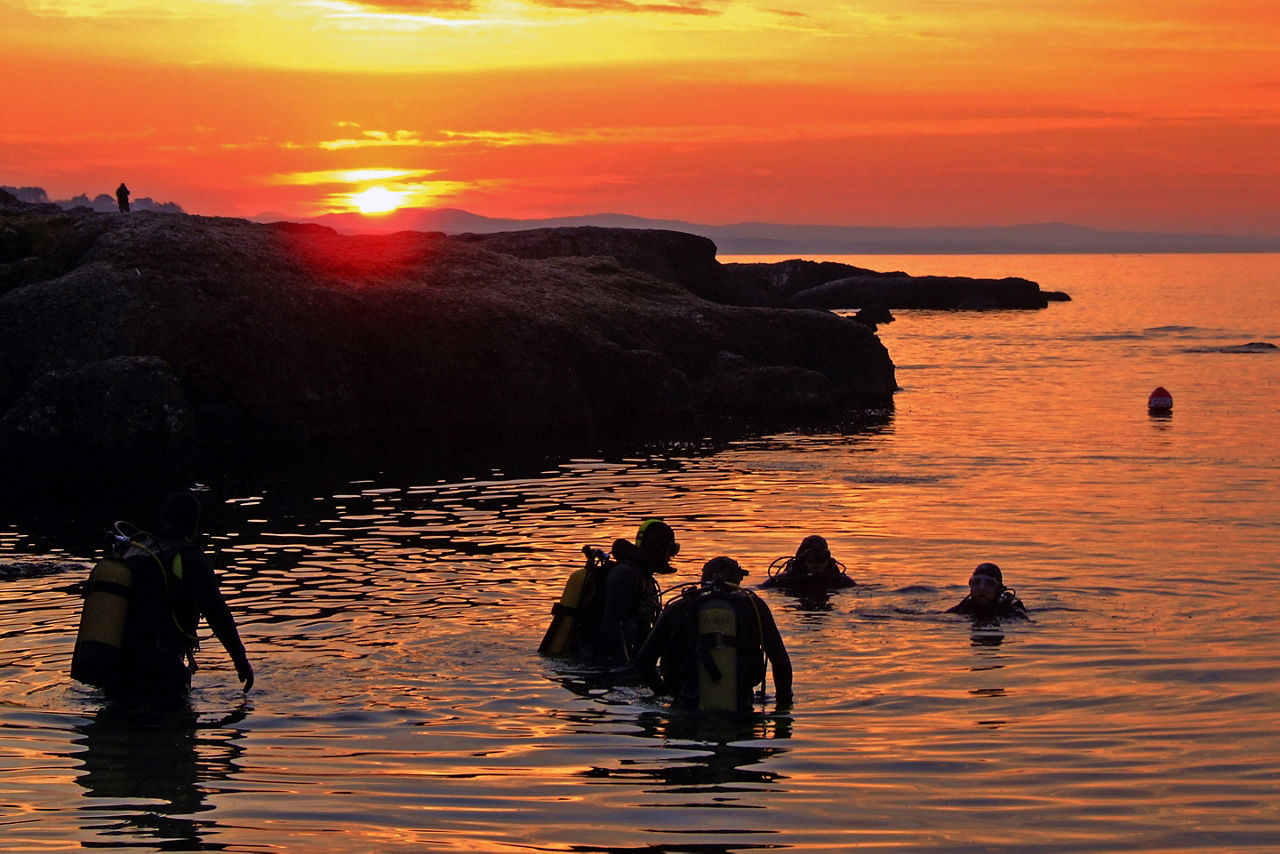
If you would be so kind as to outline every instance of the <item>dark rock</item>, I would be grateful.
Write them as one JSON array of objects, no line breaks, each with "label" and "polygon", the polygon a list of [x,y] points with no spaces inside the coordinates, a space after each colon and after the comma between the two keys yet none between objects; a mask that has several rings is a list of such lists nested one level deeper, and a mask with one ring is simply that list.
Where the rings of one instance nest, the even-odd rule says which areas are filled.
[{"label": "dark rock", "polygon": [[70,573],[84,573],[90,568],[84,564],[67,561],[0,561],[0,582],[20,580]]},{"label": "dark rock", "polygon": [[900,275],[890,276],[879,275],[850,277],[836,280],[799,292],[793,298],[794,304],[815,308],[850,309],[872,305],[897,309],[948,309],[971,310],[1004,309],[1036,309],[1046,307],[1048,302],[1036,283],[1021,278],[985,279],[928,276],[916,277]]},{"label": "dark rock", "polygon": [[1280,349],[1276,345],[1269,342],[1250,342],[1245,344],[1208,347],[1189,348],[1184,352],[1193,353],[1251,354],[1260,353],[1271,353]]},{"label": "dark rock", "polygon": [[867,326],[872,330],[876,330],[879,324],[892,323],[895,319],[889,310],[882,304],[875,303],[859,309],[853,317],[855,321]]},{"label": "dark rock", "polygon": [[882,273],[837,262],[820,262],[797,259],[791,259],[772,263],[734,263],[724,265],[726,272],[731,276],[749,284],[759,291],[771,294],[776,304],[787,304],[796,294],[838,279],[860,276],[876,277],[883,276],[903,276],[905,273]]},{"label": "dark rock", "polygon": [[4,189],[0,189],[0,212],[41,212],[48,213],[62,210],[58,205],[48,202],[33,202],[20,200],[13,194]]},{"label": "dark rock", "polygon": [[118,356],[98,362],[52,371],[36,378],[18,400],[0,416],[0,433],[5,441],[4,455],[9,468],[28,469],[40,477],[59,479],[64,471],[81,472],[93,481],[145,483],[185,469],[190,436],[189,407],[177,378],[163,361],[154,357]]},{"label": "dark rock", "polygon": [[708,300],[728,305],[871,310],[859,320],[874,329],[877,322],[891,322],[888,310],[914,308],[970,310],[1045,308],[1050,300],[1070,300],[1066,294],[1041,292],[1037,284],[1021,278],[985,279],[962,277],[914,277],[900,271],[880,272],[841,263],[794,259],[771,263],[717,263],[715,245],[706,238],[674,231],[583,227],[460,235],[453,238],[516,257],[538,259],[597,257],[597,263],[638,270],[683,287]]},{"label": "dark rock", "polygon": [[424,233],[350,237],[325,229],[142,211],[123,216],[81,210],[52,213],[26,206],[0,211],[0,232],[18,259],[7,264],[0,313],[0,480],[53,481],[79,488],[133,471],[140,477],[205,471],[211,465],[251,466],[267,456],[282,455],[301,464],[354,451],[373,459],[403,453],[425,463],[479,450],[495,460],[520,449],[577,449],[620,438],[650,439],[760,424],[794,424],[799,417],[838,417],[852,408],[889,406],[896,386],[890,356],[869,328],[826,312],[721,305],[699,297],[673,279],[713,292],[695,271],[714,271],[714,246],[669,233],[582,234],[584,257],[564,257],[565,234],[546,235],[552,248],[538,250],[536,236],[459,239]]},{"label": "dark rock", "polygon": [[750,288],[768,293],[772,303],[824,309],[932,309],[969,310],[1045,308],[1050,301],[1067,301],[1070,297],[1059,292],[1042,292],[1036,283],[1020,278],[992,279],[932,276],[910,276],[900,271],[879,272],[836,262],[818,262],[794,259],[771,263],[725,264],[725,274],[746,283]]},{"label": "dark rock", "polygon": [[704,299],[728,305],[763,306],[786,304],[750,278],[727,274],[725,266],[716,261],[716,245],[707,238],[675,231],[588,227],[542,229],[484,234],[458,234],[454,239],[480,245],[489,250],[522,258],[545,259],[568,257],[595,257],[612,260],[618,267],[642,272],[681,286]]}]

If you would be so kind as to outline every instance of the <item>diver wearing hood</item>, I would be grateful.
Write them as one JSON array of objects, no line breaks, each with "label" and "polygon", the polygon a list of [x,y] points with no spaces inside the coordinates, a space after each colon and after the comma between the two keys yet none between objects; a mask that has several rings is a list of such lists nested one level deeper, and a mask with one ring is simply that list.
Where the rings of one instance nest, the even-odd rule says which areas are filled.
[{"label": "diver wearing hood", "polygon": [[973,571],[969,583],[970,592],[962,601],[948,609],[946,613],[956,613],[984,619],[994,619],[1003,617],[1028,619],[1029,616],[1025,607],[1014,591],[1004,585],[1000,568],[995,563],[985,562],[978,565]]},{"label": "diver wearing hood", "polygon": [[660,591],[654,575],[675,572],[669,561],[680,551],[673,529],[661,519],[647,518],[640,524],[634,544],[624,539],[617,539],[611,549],[613,561],[603,582],[599,612],[592,625],[584,632],[576,651],[581,655],[607,665],[624,664],[632,659],[652,627],[660,609]]},{"label": "diver wearing hood", "polygon": [[739,586],[746,572],[733,558],[717,557],[704,564],[700,585],[688,587],[664,608],[647,640],[636,655],[635,667],[647,684],[658,694],[671,694],[674,708],[716,713],[747,714],[754,709],[753,687],[764,683],[766,659],[773,669],[777,707],[783,710],[792,704],[792,665],[770,609],[755,593]]},{"label": "diver wearing hood", "polygon": [[[804,538],[793,557],[776,559],[770,567],[769,577],[761,583],[760,588],[776,588],[797,591],[822,591],[856,586],[856,582],[846,574],[842,565],[832,556],[826,539],[818,535],[812,535]],[[780,563],[782,568],[775,571]]]},{"label": "diver wearing hood", "polygon": [[194,544],[200,515],[200,501],[190,492],[175,492],[165,500],[153,535],[140,532],[129,540],[122,557],[131,570],[132,592],[125,621],[118,674],[104,685],[109,694],[132,696],[181,695],[189,688],[191,672],[195,669],[194,652],[198,647],[197,628],[202,616],[229,655],[246,692],[251,689],[255,677],[234,619],[220,591],[217,576],[202,548]]}]

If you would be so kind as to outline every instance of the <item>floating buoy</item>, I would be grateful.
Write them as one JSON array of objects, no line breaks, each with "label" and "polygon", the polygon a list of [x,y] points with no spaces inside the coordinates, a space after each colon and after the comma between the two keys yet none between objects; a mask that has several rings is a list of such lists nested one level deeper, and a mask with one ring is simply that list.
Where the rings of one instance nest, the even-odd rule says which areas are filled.
[{"label": "floating buoy", "polygon": [[1173,403],[1171,394],[1164,387],[1160,386],[1151,392],[1148,403],[1149,412],[1163,413],[1172,411]]}]

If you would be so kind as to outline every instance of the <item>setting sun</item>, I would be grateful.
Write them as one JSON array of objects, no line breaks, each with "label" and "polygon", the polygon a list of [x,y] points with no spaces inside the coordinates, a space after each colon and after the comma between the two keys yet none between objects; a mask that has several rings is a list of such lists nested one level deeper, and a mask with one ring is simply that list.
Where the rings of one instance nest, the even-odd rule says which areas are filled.
[{"label": "setting sun", "polygon": [[373,187],[359,193],[353,194],[350,198],[353,205],[363,214],[375,214],[393,211],[403,203],[407,193],[394,192],[382,187]]}]

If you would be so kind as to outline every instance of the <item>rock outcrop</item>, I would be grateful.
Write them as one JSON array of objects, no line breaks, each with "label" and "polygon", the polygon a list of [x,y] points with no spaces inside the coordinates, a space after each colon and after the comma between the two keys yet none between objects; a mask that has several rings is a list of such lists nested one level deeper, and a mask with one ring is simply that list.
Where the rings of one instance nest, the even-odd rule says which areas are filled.
[{"label": "rock outcrop", "polygon": [[302,465],[353,451],[408,454],[425,463],[476,451],[497,460],[517,449],[580,449],[623,437],[641,439],[835,417],[854,408],[890,406],[895,387],[893,363],[879,340],[865,326],[827,312],[720,304],[699,296],[734,283],[715,274],[714,247],[699,239],[662,232],[487,236],[482,240],[425,233],[345,237],[325,228],[162,213],[102,214],[83,209],[53,212],[8,198],[0,209],[0,482],[84,487],[96,483],[181,476],[281,455]]},{"label": "rock outcrop", "polygon": [[835,262],[820,262],[795,259],[773,263],[725,264],[725,274],[739,282],[739,291],[765,293],[772,304],[828,309],[870,309],[880,311],[891,309],[987,310],[992,309],[1039,309],[1047,307],[1049,302],[1070,300],[1066,293],[1041,291],[1037,283],[1021,278],[988,279],[964,277],[912,276],[900,271],[881,272]]}]

